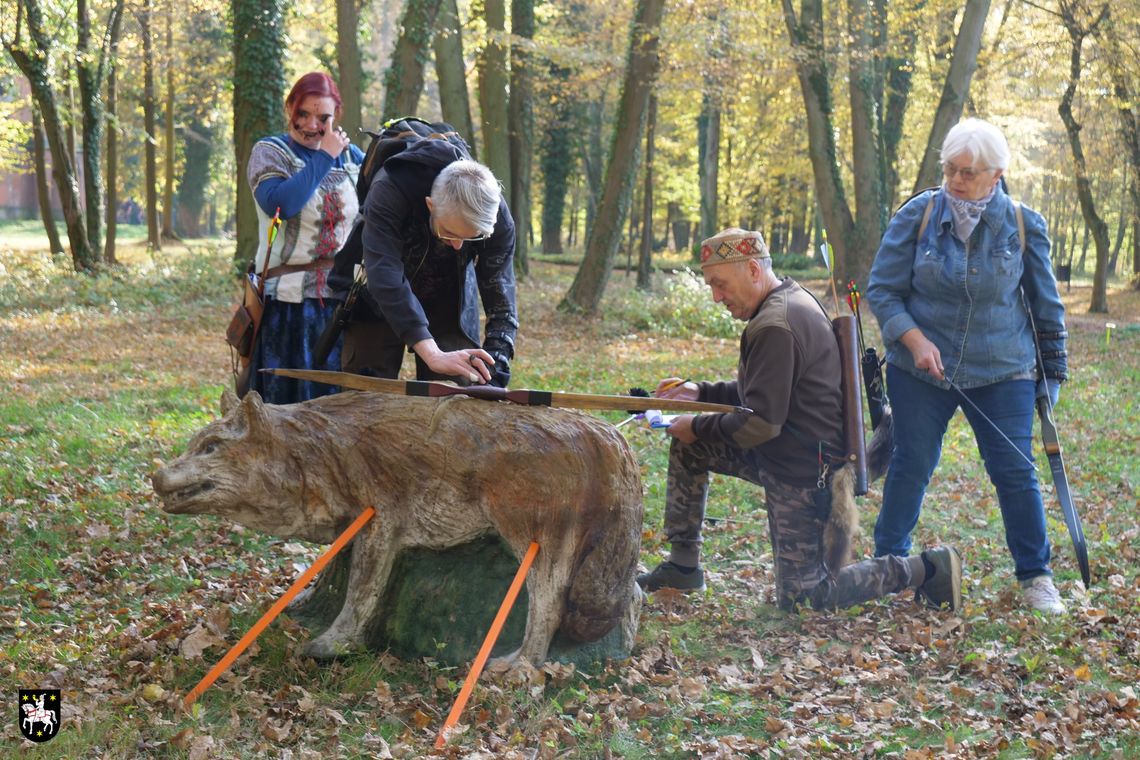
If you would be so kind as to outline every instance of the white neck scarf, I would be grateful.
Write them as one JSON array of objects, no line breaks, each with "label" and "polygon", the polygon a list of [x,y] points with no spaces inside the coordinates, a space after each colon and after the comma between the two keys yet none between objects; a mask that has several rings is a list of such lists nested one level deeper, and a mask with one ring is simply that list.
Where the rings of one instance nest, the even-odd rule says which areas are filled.
[{"label": "white neck scarf", "polygon": [[953,219],[955,236],[962,242],[966,242],[976,227],[985,209],[994,196],[996,189],[996,184],[991,190],[987,196],[979,200],[973,200],[961,199],[953,195],[944,183],[943,190],[950,203]]}]

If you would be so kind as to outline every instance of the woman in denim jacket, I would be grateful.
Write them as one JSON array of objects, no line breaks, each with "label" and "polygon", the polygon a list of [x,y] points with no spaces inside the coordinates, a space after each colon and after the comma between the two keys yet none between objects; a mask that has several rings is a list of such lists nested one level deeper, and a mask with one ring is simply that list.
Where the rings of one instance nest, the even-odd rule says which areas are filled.
[{"label": "woman in denim jacket", "polygon": [[1045,362],[1047,389],[1054,401],[1066,373],[1064,309],[1052,271],[1046,224],[1039,214],[1024,207],[1024,247],[1015,206],[998,182],[1011,157],[1007,142],[997,127],[978,119],[966,119],[949,130],[941,150],[945,180],[941,188],[921,193],[902,207],[889,224],[871,270],[867,298],[881,326],[886,350],[888,391],[894,412],[895,442],[875,531],[876,555],[907,555],[927,486],[940,457],[943,436],[956,409],[962,407],[998,495],[1007,541],[1026,604],[1050,615],[1066,611],[1051,578],[1050,549],[1041,494],[1032,461],[1031,441],[1038,380],[1032,327],[1021,296],[1022,288],[1032,312]]}]

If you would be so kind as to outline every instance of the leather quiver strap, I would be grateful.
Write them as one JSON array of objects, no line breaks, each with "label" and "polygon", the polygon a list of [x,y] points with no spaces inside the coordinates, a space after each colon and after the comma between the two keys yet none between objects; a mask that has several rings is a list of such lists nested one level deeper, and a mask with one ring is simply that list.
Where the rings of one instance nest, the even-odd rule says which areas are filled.
[{"label": "leather quiver strap", "polygon": [[294,265],[281,265],[270,268],[263,273],[263,281],[289,274],[300,272],[331,269],[334,263],[332,258],[320,258],[306,264]]}]

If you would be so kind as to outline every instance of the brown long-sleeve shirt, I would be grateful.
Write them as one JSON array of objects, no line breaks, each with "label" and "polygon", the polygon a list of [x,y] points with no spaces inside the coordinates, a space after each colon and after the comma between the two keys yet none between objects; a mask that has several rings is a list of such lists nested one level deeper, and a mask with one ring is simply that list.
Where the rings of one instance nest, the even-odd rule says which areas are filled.
[{"label": "brown long-sleeve shirt", "polygon": [[744,449],[754,449],[764,469],[779,480],[804,488],[815,483],[819,472],[818,442],[841,451],[842,431],[841,368],[838,347],[830,321],[814,298],[792,279],[786,277],[765,298],[741,335],[738,380],[699,383],[701,401],[739,405],[753,409],[752,413],[709,414],[696,417],[693,428],[698,439],[725,443]]}]

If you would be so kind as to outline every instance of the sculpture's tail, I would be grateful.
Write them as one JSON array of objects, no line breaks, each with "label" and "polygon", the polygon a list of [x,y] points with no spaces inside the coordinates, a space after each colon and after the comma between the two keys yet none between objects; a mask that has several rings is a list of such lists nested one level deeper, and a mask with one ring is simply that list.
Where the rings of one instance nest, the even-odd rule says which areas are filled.
[{"label": "sculpture's tail", "polygon": [[606,635],[627,615],[634,588],[643,519],[643,509],[639,470],[635,458],[620,438],[621,464],[613,468],[609,487],[594,487],[594,492],[609,503],[599,510],[601,519],[591,519],[589,529],[579,538],[577,559],[573,569],[559,630],[561,634],[580,642],[596,641]]},{"label": "sculpture's tail", "polygon": [[[559,632],[576,641],[587,642],[599,640],[612,630],[625,616],[631,600],[640,543],[639,535],[630,535],[629,526],[600,526],[594,529],[599,535],[588,536],[584,542],[584,553],[579,558],[567,595]],[[640,522],[632,531],[640,534]]]}]

